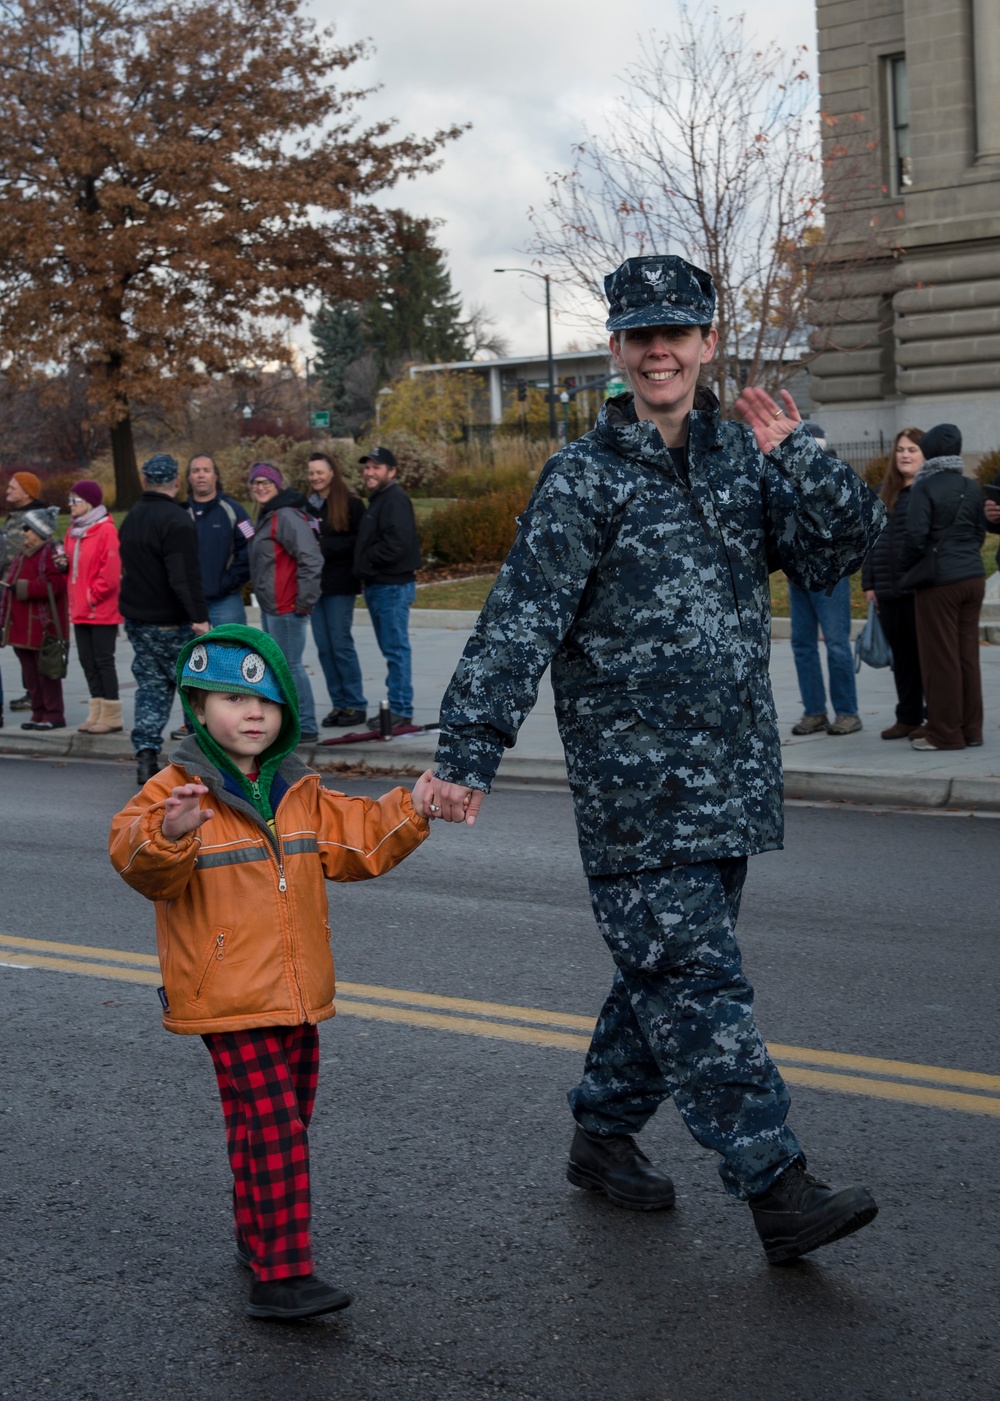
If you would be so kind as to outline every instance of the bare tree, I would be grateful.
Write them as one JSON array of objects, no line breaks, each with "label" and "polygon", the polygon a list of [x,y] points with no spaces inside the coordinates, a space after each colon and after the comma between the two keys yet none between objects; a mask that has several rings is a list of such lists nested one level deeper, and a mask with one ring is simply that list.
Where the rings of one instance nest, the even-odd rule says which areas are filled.
[{"label": "bare tree", "polygon": [[463,324],[468,336],[471,358],[501,358],[509,354],[509,342],[497,328],[494,316],[489,313],[485,305],[480,303],[471,303],[468,308]]},{"label": "bare tree", "polygon": [[[605,274],[629,256],[678,253],[712,273],[718,296],[717,388],[724,410],[734,390],[750,380],[773,390],[792,376],[806,356],[811,287],[822,269],[836,202],[829,185],[824,197],[816,93],[800,47],[787,53],[774,43],[758,47],[746,34],[743,17],[724,19],[715,7],[680,5],[677,33],[662,37],[654,33],[642,42],[639,59],[624,73],[625,87],[602,135],[589,135],[575,149],[575,169],[550,178],[550,197],[541,209],[530,211],[534,230],[531,248],[548,271],[576,289],[592,308]],[[847,278],[843,264],[824,272],[827,301],[834,281]],[[838,178],[848,177],[847,163],[841,160]]]}]

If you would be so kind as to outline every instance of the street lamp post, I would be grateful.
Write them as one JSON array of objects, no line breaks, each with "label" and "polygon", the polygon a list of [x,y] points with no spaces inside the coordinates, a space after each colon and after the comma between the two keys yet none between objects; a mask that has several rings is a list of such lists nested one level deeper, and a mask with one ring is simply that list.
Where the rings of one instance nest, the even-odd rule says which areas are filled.
[{"label": "street lamp post", "polygon": [[545,285],[545,301],[546,313],[548,388],[549,426],[550,438],[554,441],[558,436],[556,422],[555,397],[555,380],[552,341],[550,275],[533,269],[515,268],[496,268],[495,273],[518,272],[543,278]]}]

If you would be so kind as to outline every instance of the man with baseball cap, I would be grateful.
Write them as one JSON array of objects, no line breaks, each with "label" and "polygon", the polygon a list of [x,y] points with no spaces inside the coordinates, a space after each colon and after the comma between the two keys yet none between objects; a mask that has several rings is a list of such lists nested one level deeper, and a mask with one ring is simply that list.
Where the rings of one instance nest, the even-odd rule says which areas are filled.
[{"label": "man with baseball cap", "polygon": [[137,763],[137,781],[141,786],[159,770],[162,733],[170,714],[176,688],[175,668],[179,652],[194,635],[209,631],[207,606],[202,587],[196,526],[185,509],[176,499],[179,487],[179,467],[176,458],[162,452],[149,458],[142,466],[143,494],[126,516],[119,531],[122,569],[119,605],[133,652],[132,670],[136,683],[134,722],[131,737]]},{"label": "man with baseball cap", "polygon": [[[378,445],[360,459],[369,505],[361,521],[355,549],[354,573],[360,579],[377,642],[387,664],[387,692],[393,726],[410,724],[413,714],[411,652],[408,634],[409,611],[415,596],[415,577],[421,561],[419,539],[412,504],[397,480],[397,461],[390,449]],[[371,728],[378,728],[379,717],[376,712],[367,722]]]},{"label": "man with baseball cap", "polygon": [[602,1192],[618,1206],[646,1211],[673,1205],[674,1185],[642,1154],[633,1137],[669,1096],[697,1141],[717,1154],[726,1191],[749,1204],[768,1259],[777,1264],[840,1238],[874,1219],[876,1203],[862,1186],[833,1191],[807,1174],[801,1146],[786,1123],[789,1094],[756,1026],[735,932],[748,856],[781,846],[783,793],[779,738],[768,673],[770,640],[769,571],[781,567],[805,587],[827,587],[859,566],[885,522],[881,503],[849,466],[826,455],[805,429],[787,392],[780,406],[761,389],[744,389],[737,406],[745,422],[726,421],[698,376],[715,354],[714,289],[709,275],[677,256],[632,257],[606,278],[610,354],[630,390],[606,402],[593,430],[548,461],[444,700],[431,815],[471,824],[549,666],[593,910],[617,968],[596,1026],[581,1081],[568,1096],[576,1126],[566,1174],[574,1185]]}]

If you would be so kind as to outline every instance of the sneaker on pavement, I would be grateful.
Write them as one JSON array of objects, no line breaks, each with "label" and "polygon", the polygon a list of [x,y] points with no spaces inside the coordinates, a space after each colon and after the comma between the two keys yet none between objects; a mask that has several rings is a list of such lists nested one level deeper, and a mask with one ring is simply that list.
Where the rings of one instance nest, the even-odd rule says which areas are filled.
[{"label": "sneaker on pavement", "polygon": [[302,731],[300,735],[298,743],[303,744],[315,743],[319,740],[319,735],[317,731]]},{"label": "sneaker on pavement", "polygon": [[933,743],[925,735],[922,735],[911,738],[911,748],[920,751],[937,751],[939,747]]},{"label": "sneaker on pavement", "polygon": [[[391,711],[390,718],[391,728],[402,725],[408,725],[412,724],[412,718],[409,716],[403,716]],[[376,711],[373,715],[369,716],[365,722],[368,727],[374,731],[378,731],[380,727],[380,713]]]},{"label": "sneaker on pavement", "polygon": [[862,1186],[852,1186],[836,1191],[812,1177],[800,1162],[793,1162],[779,1177],[768,1191],[750,1199],[749,1206],[769,1263],[776,1264],[791,1260],[853,1233],[871,1222],[877,1214],[877,1205],[871,1194]]},{"label": "sneaker on pavement", "polygon": [[919,727],[901,722],[897,722],[881,732],[881,738],[884,740],[893,740],[911,737]]},{"label": "sneaker on pavement", "polygon": [[634,1210],[655,1210],[672,1207],[675,1199],[674,1186],[670,1179],[652,1164],[629,1135],[598,1135],[590,1133],[577,1126],[570,1151],[566,1177],[573,1185],[589,1190],[602,1191],[615,1205]]},{"label": "sneaker on pavement", "polygon": [[25,694],[9,702],[9,710],[14,711],[32,710],[32,704],[30,696],[26,693]]},{"label": "sneaker on pavement", "polygon": [[311,1317],[343,1309],[351,1303],[351,1298],[344,1290],[326,1283],[312,1275],[265,1281],[257,1280],[252,1286],[246,1311],[251,1317],[282,1320]]},{"label": "sneaker on pavement", "polygon": [[805,735],[826,732],[828,728],[827,715],[823,714],[804,714],[801,718],[792,728],[792,735]]},{"label": "sneaker on pavement", "polygon": [[170,738],[173,740],[181,740],[193,734],[193,727],[183,724],[170,732]]},{"label": "sneaker on pavement", "polygon": [[838,715],[832,723],[827,726],[827,733],[831,735],[844,735],[854,733],[862,730],[863,726],[859,714],[851,715]]}]

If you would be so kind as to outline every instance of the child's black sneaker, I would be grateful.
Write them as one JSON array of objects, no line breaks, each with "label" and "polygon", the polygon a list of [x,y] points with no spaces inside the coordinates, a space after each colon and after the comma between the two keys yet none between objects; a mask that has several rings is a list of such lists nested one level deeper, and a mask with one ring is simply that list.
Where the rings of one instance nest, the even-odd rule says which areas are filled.
[{"label": "child's black sneaker", "polygon": [[351,1297],[342,1289],[327,1284],[313,1275],[279,1279],[270,1281],[256,1281],[252,1287],[246,1311],[251,1317],[278,1320],[311,1317],[343,1309],[351,1303]]},{"label": "child's black sneaker", "polygon": [[849,1235],[871,1222],[879,1210],[871,1194],[863,1187],[853,1186],[836,1191],[812,1177],[797,1160],[783,1172],[768,1191],[750,1199],[749,1204],[768,1262],[776,1264],[791,1260]]}]

